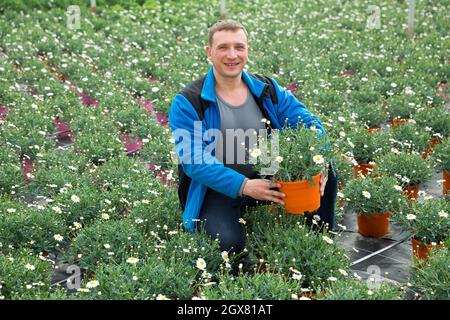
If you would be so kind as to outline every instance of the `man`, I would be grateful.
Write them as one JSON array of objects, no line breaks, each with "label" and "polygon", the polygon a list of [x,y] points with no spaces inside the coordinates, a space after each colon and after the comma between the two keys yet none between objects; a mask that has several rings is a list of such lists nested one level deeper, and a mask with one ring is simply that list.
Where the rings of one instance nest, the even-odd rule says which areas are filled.
[{"label": "man", "polygon": [[[236,163],[236,153],[249,146],[248,139],[234,144],[235,136],[228,134],[236,129],[243,131],[267,129],[281,129],[285,123],[292,127],[299,123],[309,127],[314,124],[321,134],[326,134],[318,118],[307,110],[291,93],[282,88],[273,80],[266,77],[248,74],[243,70],[247,62],[249,51],[247,32],[241,24],[232,20],[223,20],[210,27],[206,53],[212,65],[207,75],[185,87],[174,99],[169,114],[169,122],[174,136],[177,154],[181,161],[179,168],[179,194],[181,206],[183,210],[183,224],[190,233],[203,227],[212,238],[219,237],[222,250],[240,254],[245,245],[243,230],[240,221],[246,206],[253,206],[259,201],[266,203],[274,202],[283,205],[284,194],[278,190],[280,186],[265,179],[261,179],[250,163]],[[337,178],[330,169],[328,176],[323,175],[321,179],[321,206],[317,213],[332,231],[334,225],[334,207],[337,190]]]}]

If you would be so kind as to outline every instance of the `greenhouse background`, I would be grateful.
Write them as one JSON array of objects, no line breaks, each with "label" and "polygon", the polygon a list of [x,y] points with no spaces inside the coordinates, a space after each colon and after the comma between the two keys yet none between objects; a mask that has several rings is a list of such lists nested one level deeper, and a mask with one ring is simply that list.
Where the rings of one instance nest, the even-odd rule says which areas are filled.
[{"label": "greenhouse background", "polygon": [[[450,18],[448,1],[347,1],[343,0],[159,1],[5,0],[0,8],[0,300],[46,300],[163,299],[254,300],[450,300],[450,105],[447,81],[450,76]],[[273,78],[319,117],[330,139],[339,182],[336,207],[336,229],[330,233],[316,231],[302,215],[289,215],[280,205],[260,206],[247,211],[242,223],[247,239],[246,251],[253,261],[254,271],[233,276],[229,271],[229,259],[206,234],[186,232],[182,225],[177,191],[178,173],[168,115],[172,100],[181,89],[210,69],[205,52],[209,27],[222,18],[237,19],[248,29],[250,51],[246,70]],[[375,212],[388,214],[387,232],[380,234],[362,231],[359,219],[373,216]]]}]

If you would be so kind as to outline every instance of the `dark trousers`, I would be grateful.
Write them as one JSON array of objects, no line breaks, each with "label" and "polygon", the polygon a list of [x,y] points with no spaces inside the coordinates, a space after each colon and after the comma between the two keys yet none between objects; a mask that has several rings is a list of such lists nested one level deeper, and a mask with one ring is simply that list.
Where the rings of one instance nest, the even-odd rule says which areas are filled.
[{"label": "dark trousers", "polygon": [[[197,225],[197,230],[204,229],[209,236],[213,239],[219,237],[220,245],[221,250],[231,253],[241,253],[245,246],[245,241],[243,227],[239,220],[243,216],[246,207],[257,206],[256,200],[250,197],[245,196],[234,199],[208,188],[202,206],[200,214],[200,221]],[[325,189],[324,194],[321,198],[321,202],[320,207],[316,213],[306,215],[307,221],[312,222],[313,215],[317,215],[321,218],[319,222],[319,227],[323,227],[328,223],[328,230],[333,230],[335,222],[335,206],[338,184],[337,174],[334,173],[330,166],[327,183]],[[268,204],[271,202],[258,202],[261,204]]]}]

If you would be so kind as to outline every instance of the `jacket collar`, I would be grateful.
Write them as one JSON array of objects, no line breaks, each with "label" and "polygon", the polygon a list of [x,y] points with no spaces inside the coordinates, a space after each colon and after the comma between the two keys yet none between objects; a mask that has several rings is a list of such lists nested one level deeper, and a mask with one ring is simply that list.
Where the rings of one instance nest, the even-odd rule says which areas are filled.
[{"label": "jacket collar", "polygon": [[[211,67],[208,72],[205,79],[202,90],[201,94],[201,98],[208,101],[215,102],[216,101],[215,88],[215,79],[213,71],[213,67]],[[260,98],[263,91],[266,85],[266,84],[262,82],[251,76],[243,70],[242,73],[242,78],[247,85],[251,93],[256,97]]]}]

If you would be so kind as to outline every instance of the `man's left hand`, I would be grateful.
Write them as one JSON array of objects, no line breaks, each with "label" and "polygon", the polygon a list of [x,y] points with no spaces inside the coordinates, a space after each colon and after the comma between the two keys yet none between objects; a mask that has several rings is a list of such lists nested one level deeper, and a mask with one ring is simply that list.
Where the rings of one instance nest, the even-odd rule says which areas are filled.
[{"label": "man's left hand", "polygon": [[323,196],[324,194],[325,187],[328,179],[328,176],[322,173],[321,172],[320,183],[320,195]]}]

